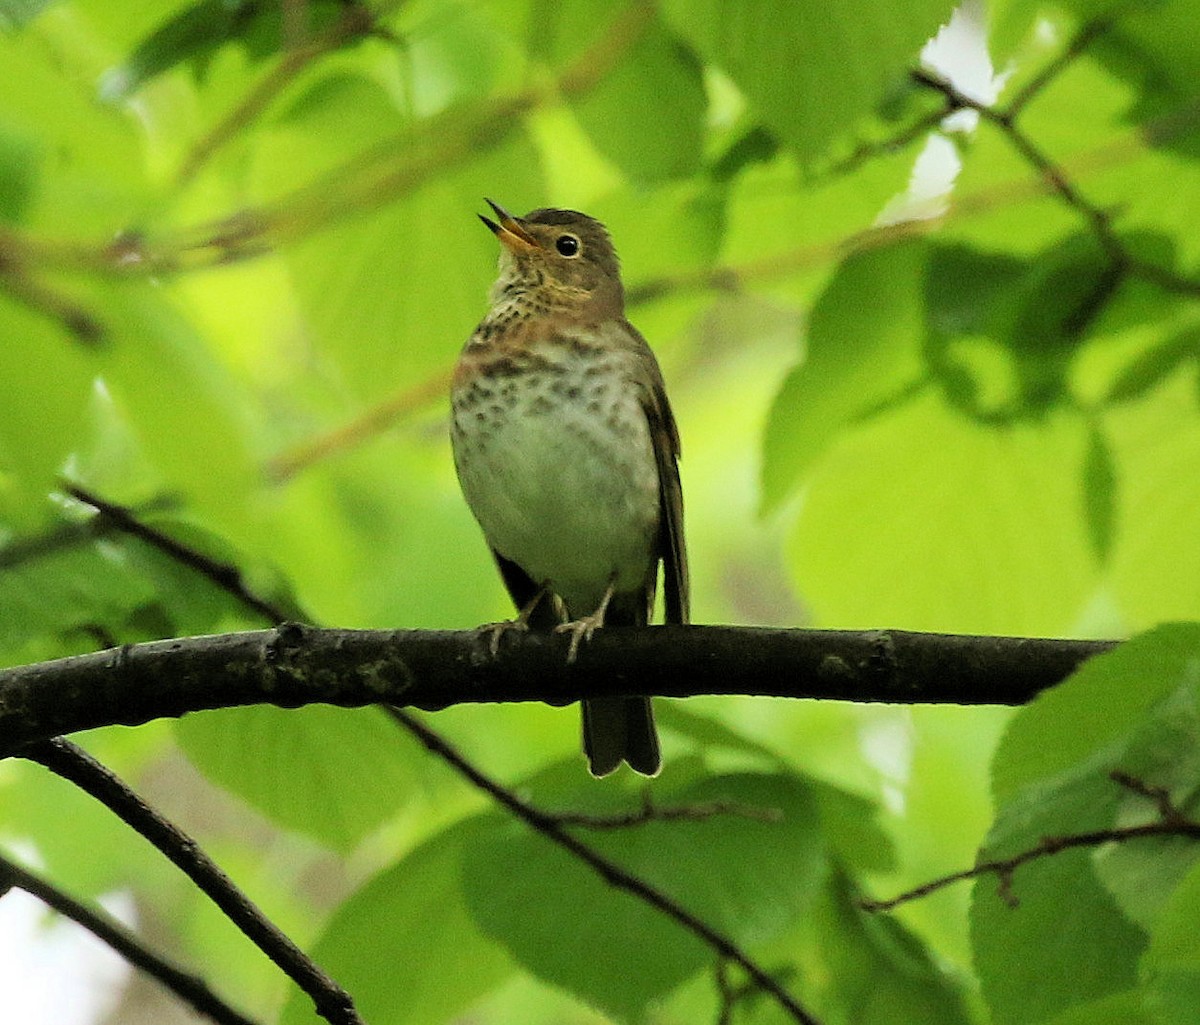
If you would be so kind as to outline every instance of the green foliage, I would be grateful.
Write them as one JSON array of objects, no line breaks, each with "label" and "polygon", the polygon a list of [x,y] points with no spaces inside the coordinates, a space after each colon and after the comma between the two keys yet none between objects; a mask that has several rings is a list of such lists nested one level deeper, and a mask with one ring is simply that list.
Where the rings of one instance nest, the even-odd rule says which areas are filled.
[{"label": "green foliage", "polygon": [[[1070,681],[1034,701],[1014,718],[993,762],[997,817],[987,841],[984,857],[1011,857],[1057,836],[1135,826],[1159,818],[1154,798],[1131,790],[1111,774],[1122,773],[1143,785],[1160,788],[1180,811],[1191,810],[1200,791],[1200,627],[1163,626],[1084,666]],[[1195,947],[1178,948],[1176,908],[1187,903],[1199,850],[1189,839],[1164,837],[1057,854],[1018,868],[1000,889],[989,876],[976,882],[972,917],[976,962],[984,990],[997,1022],[1055,1021],[1054,1015],[1142,984],[1146,1009],[1176,1004],[1165,1020],[1178,1020],[1178,1002],[1195,967]]]},{"label": "green foliage", "polygon": [[[469,627],[510,614],[492,563],[458,492],[445,439],[446,383],[456,352],[483,311],[497,253],[475,218],[487,195],[517,212],[545,204],[588,210],[609,225],[622,257],[630,317],[658,351],[682,435],[696,621],[1137,637],[1016,713],[709,698],[659,705],[667,767],[656,781],[590,780],[577,756],[575,710],[461,706],[426,719],[488,773],[547,810],[602,815],[730,801],[771,815],[722,814],[571,832],[738,944],[828,1025],[1186,1023],[1200,1012],[1199,845],[1185,836],[1086,842],[875,915],[859,905],[986,859],[1014,858],[1056,839],[1196,815],[1200,782],[1200,630],[1200,596],[1200,167],[1198,0],[988,4],[996,107],[939,122],[963,98],[909,75],[952,7],[940,2],[420,0],[397,4],[215,0],[0,0],[0,660],[15,665],[138,640],[268,626],[239,587],[291,618],[344,626]],[[92,734],[83,742],[197,838],[379,1023],[522,1025],[718,1021],[721,1011],[714,950],[499,810],[375,711],[253,707]],[[151,935],[258,1020],[310,1025],[314,1011],[226,921],[104,810],[34,765],[0,763],[0,841],[84,898],[132,887]],[[109,498],[198,557],[189,565],[65,493],[64,477]],[[725,965],[739,1025],[785,1021],[781,1008]],[[949,192],[930,198],[928,161],[941,153]],[[202,562],[235,568],[233,588],[198,570]]]}]

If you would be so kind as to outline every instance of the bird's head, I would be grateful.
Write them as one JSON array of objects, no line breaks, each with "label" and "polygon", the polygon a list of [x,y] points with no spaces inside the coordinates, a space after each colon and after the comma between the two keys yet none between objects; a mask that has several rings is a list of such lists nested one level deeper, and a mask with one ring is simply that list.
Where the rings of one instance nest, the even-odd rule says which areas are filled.
[{"label": "bird's head", "polygon": [[499,277],[493,290],[493,300],[517,290],[524,291],[535,301],[551,307],[571,307],[619,314],[623,307],[623,294],[617,257],[607,230],[598,220],[576,211],[550,208],[537,209],[521,217],[514,217],[497,204],[487,200],[498,220],[480,215],[482,221],[502,243]]}]

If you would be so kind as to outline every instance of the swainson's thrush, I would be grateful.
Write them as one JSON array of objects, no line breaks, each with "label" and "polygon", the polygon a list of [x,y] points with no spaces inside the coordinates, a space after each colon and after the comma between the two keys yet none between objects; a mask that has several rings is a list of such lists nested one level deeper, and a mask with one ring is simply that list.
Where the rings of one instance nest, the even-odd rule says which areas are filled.
[{"label": "swainson's thrush", "polygon": [[[498,221],[480,217],[501,243],[499,275],[490,293],[491,308],[463,349],[452,380],[452,440],[457,474],[469,505],[481,527],[520,615],[506,627],[552,628],[572,634],[568,660],[574,661],[580,644],[602,625],[645,625],[652,614],[659,562],[663,567],[666,622],[688,621],[688,576],[678,467],[679,437],[655,357],[638,331],[626,319],[617,257],[605,227],[595,219],[571,210],[539,209],[517,219],[489,200]],[[591,773],[601,777],[624,761],[641,774],[657,774],[661,761],[649,697],[631,696],[583,701],[583,739]]]}]

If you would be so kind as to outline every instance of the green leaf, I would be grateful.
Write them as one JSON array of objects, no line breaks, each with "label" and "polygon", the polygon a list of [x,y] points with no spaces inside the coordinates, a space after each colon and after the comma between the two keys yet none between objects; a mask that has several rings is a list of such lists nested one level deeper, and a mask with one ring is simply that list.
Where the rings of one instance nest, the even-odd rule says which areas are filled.
[{"label": "green leaf", "polygon": [[413,784],[413,749],[401,731],[377,709],[348,710],[314,705],[288,710],[259,705],[186,715],[175,724],[176,738],[191,761],[210,779],[236,794],[282,826],[309,835],[336,850],[349,851],[370,832],[397,813]]},{"label": "green leaf", "polygon": [[751,164],[727,184],[725,233],[722,241],[721,262],[737,274],[737,281],[753,287],[756,295],[809,306],[815,289],[825,286],[831,276],[830,263],[842,254],[846,239],[871,229],[887,203],[907,188],[915,154],[902,148],[866,162],[855,171],[814,180],[805,175],[794,156],[786,152],[766,162]]},{"label": "green leaf", "polygon": [[1077,1004],[1125,991],[1136,982],[1137,957],[1146,946],[1146,935],[1123,916],[1097,880],[1087,851],[1069,851],[1019,869],[1012,884],[1020,905],[1014,908],[998,896],[996,879],[984,877],[977,881],[971,915],[977,970],[996,1025],[1035,1025]]},{"label": "green leaf", "polygon": [[[1150,786],[1164,786],[1178,803],[1200,790],[1200,625],[1163,626],[1087,663],[1065,683],[1039,696],[1015,716],[994,760],[994,787],[999,810],[984,856],[1010,856],[1036,848],[1045,837],[1061,837],[1156,820],[1155,802],[1120,786],[1108,774],[1119,769]],[[1150,924],[1200,854],[1194,845],[1171,840],[1148,840],[1106,851],[1076,850],[1039,858],[1016,870],[1009,885],[1020,906],[1013,908],[997,895],[997,880],[987,876],[976,882],[972,921],[977,969],[997,1022],[1036,1022],[1081,1003],[1126,990],[1137,980],[1136,959],[1147,943],[1141,923]]]},{"label": "green leaf", "polygon": [[1200,71],[1200,46],[1197,42],[1197,12],[1193,0],[1143,0],[1129,5],[1118,18],[1111,18],[1111,9],[1101,0],[1070,0],[1064,6],[1075,11],[1081,19],[1109,19],[1107,29],[1097,39],[1091,50],[1111,73],[1134,83],[1143,93],[1135,113],[1144,117],[1162,113],[1194,98]]},{"label": "green leaf", "polygon": [[[391,138],[380,144],[395,160],[387,173],[413,177],[416,186],[368,217],[346,219],[290,248],[287,259],[304,322],[325,373],[356,397],[375,399],[444,371],[485,310],[487,291],[496,271],[497,243],[475,217],[485,194],[519,212],[537,205],[540,197],[536,154],[519,134],[512,142],[492,150],[478,149],[469,161],[427,175],[409,141]],[[380,134],[396,118],[395,106],[380,87],[358,79],[339,81],[321,103],[292,116],[274,130],[270,144],[261,148],[258,169],[264,191],[278,192],[281,183],[304,180]],[[404,172],[416,158],[416,171]],[[323,144],[313,146],[314,132]]]},{"label": "green leaf", "polygon": [[1163,909],[1156,926],[1152,932],[1150,945],[1142,959],[1142,973],[1147,996],[1147,1004],[1154,1009],[1156,1025],[1183,1025],[1194,1022],[1200,1014],[1200,937],[1195,926],[1200,916],[1200,865],[1195,865]]},{"label": "green leaf", "polygon": [[1113,382],[1107,394],[1107,401],[1112,403],[1128,401],[1141,398],[1164,382],[1182,366],[1200,364],[1200,328],[1189,327],[1156,345],[1133,360]]},{"label": "green leaf", "polygon": [[[32,845],[47,874],[67,891],[80,898],[94,897],[128,886],[135,881],[160,883],[175,871],[157,851],[137,837],[110,810],[74,785],[31,762],[11,759],[0,779],[0,838],[26,858]],[[86,746],[95,751],[96,746],[88,739]],[[80,856],[85,841],[87,856]]]},{"label": "green leaf", "polygon": [[919,350],[924,320],[922,293],[927,249],[918,242],[864,252],[845,261],[818,300],[811,314],[805,359],[786,379],[772,407],[766,431],[763,474],[764,502],[769,509],[787,498],[814,461],[850,423],[912,386],[923,374]]},{"label": "green leaf", "polygon": [[[523,827],[497,820],[488,838],[472,847],[465,864],[465,890],[469,907],[484,932],[503,943],[531,972],[624,1020],[640,1018],[650,1000],[660,997],[712,962],[712,950],[663,914],[630,895],[612,888],[581,862]],[[581,830],[581,840],[676,900],[684,908],[741,944],[762,943],[781,934],[810,903],[823,860],[819,837],[811,827],[816,813],[810,789],[795,777],[746,774],[714,777],[673,789],[666,774],[656,785],[656,801],[662,808],[726,799],[747,807],[779,810],[782,821],[766,822],[752,818],[715,816],[695,821],[658,821],[620,830]],[[601,814],[618,810],[610,794],[601,799],[592,786],[560,797],[565,805]],[[637,807],[626,797],[624,807]]]},{"label": "green leaf", "polygon": [[1182,687],[1200,684],[1200,625],[1178,624],[1160,627],[1132,639],[1106,654],[1090,659],[1065,683],[1042,693],[1015,715],[996,753],[993,768],[993,791],[1001,806],[1023,789],[1051,782],[1083,765],[1097,765],[1097,771],[1105,771],[1101,757],[1110,761],[1130,743],[1130,735],[1163,700]]},{"label": "green leaf", "polygon": [[[883,5],[854,0],[833,6],[777,0],[737,0],[733,2],[669,0],[664,13],[677,33],[730,75],[764,121],[804,158],[815,157],[837,136],[880,105],[916,59],[921,47],[949,17],[955,5],[944,0],[927,0],[901,5]],[[850,60],[849,54],[870,55],[868,60]]]},{"label": "green leaf", "polygon": [[865,913],[857,904],[855,890],[846,877],[839,874],[832,877],[812,914],[817,944],[825,962],[821,975],[827,980],[822,1002],[822,1020],[852,1022],[856,1025],[889,1025],[900,1022],[918,1022],[924,1025],[966,1025],[971,1019],[966,1010],[961,982],[939,965],[920,939],[899,921],[888,915]]},{"label": "green leaf", "polygon": [[[352,993],[361,1016],[374,1025],[423,1025],[460,1020],[469,1006],[513,973],[512,965],[500,946],[482,936],[465,907],[460,882],[461,862],[477,844],[486,843],[496,820],[490,816],[459,823],[440,833],[368,881],[340,907],[311,951],[315,961]],[[281,1025],[315,1025],[319,1020],[305,996],[294,989],[281,1017]]]}]

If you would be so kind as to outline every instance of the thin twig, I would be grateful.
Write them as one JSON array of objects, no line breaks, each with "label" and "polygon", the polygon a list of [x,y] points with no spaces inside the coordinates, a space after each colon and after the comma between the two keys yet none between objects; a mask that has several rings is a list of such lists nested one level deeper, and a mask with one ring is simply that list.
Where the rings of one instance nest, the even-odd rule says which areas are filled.
[{"label": "thin twig", "polygon": [[321,434],[271,459],[265,467],[265,476],[274,483],[284,483],[312,465],[353,448],[393,427],[398,423],[439,401],[446,402],[450,386],[450,371],[444,369],[376,404],[347,424]]},{"label": "thin twig", "polygon": [[868,162],[882,156],[894,153],[911,145],[938,128],[948,115],[952,114],[956,108],[949,98],[943,97],[944,104],[942,108],[930,111],[892,136],[882,140],[867,142],[858,145],[853,151],[833,165],[828,173],[829,177],[843,177],[849,175]]},{"label": "thin twig", "polygon": [[1035,846],[1010,857],[990,859],[976,863],[974,867],[939,877],[886,900],[861,900],[860,905],[867,911],[889,911],[900,905],[929,895],[955,883],[991,874],[997,876],[1001,897],[1012,906],[1017,906],[1018,900],[1012,889],[1014,872],[1021,866],[1072,849],[1093,848],[1110,843],[1122,843],[1149,837],[1183,837],[1200,841],[1200,821],[1190,820],[1172,803],[1165,789],[1151,786],[1125,773],[1115,772],[1109,775],[1115,782],[1153,801],[1157,806],[1160,817],[1158,821],[1127,827],[1114,827],[1058,836],[1043,837]]},{"label": "thin twig", "polygon": [[[1091,202],[1071,180],[1063,169],[1017,126],[1016,117],[1022,106],[998,108],[969,96],[945,79],[925,69],[917,69],[911,73],[914,81],[941,94],[957,109],[967,109],[977,112],[981,118],[998,129],[1031,168],[1035,170],[1048,191],[1074,210],[1087,222],[1094,237],[1111,262],[1112,268],[1118,277],[1128,272],[1151,282],[1166,291],[1179,294],[1200,295],[1200,281],[1177,274],[1169,269],[1132,256],[1114,226],[1110,212]],[[1023,105],[1051,80],[1038,78],[1035,92],[1027,95],[1028,88],[1017,97]],[[1096,36],[1080,33],[1085,44]],[[1067,66],[1068,60],[1057,63],[1058,72]],[[1081,50],[1071,52],[1070,61],[1079,55]]]},{"label": "thin twig", "polygon": [[727,959],[721,958],[716,963],[714,971],[714,980],[718,996],[718,1012],[715,1025],[732,1025],[734,1008],[739,996],[739,990],[734,987],[729,977],[729,967]]},{"label": "thin twig", "polygon": [[731,940],[702,921],[662,891],[627,871],[575,837],[555,816],[533,806],[487,776],[461,756],[450,744],[415,717],[396,707],[386,707],[389,714],[425,746],[475,786],[490,796],[528,826],[587,865],[609,884],[632,895],[672,920],[707,945],[719,956],[738,965],[762,991],[770,995],[791,1020],[806,1025],[819,1025],[818,1020],[793,997],[763,968]]},{"label": "thin twig", "polygon": [[[117,526],[105,516],[90,516],[86,520],[75,522],[64,522],[41,533],[17,537],[0,548],[0,570],[14,569],[24,565],[91,542],[118,532]],[[136,517],[146,514],[168,511],[175,507],[174,500],[159,498],[129,510],[130,514]]]},{"label": "thin twig", "polygon": [[95,348],[105,341],[105,330],[97,317],[76,302],[30,276],[12,257],[0,252],[0,290],[30,310],[55,322],[77,342],[88,348]]},{"label": "thin twig", "polygon": [[717,800],[677,806],[661,807],[655,806],[648,790],[643,793],[643,803],[637,810],[611,815],[600,815],[572,812],[545,812],[562,825],[583,827],[594,830],[614,830],[634,827],[653,822],[688,821],[702,821],[719,816],[736,816],[763,822],[776,823],[782,820],[780,809],[751,806],[728,800]]},{"label": "thin twig", "polygon": [[30,746],[21,754],[79,787],[108,808],[173,862],[253,943],[312,999],[317,1014],[333,1025],[364,1025],[349,994],[325,973],[318,965],[258,909],[200,848],[195,841],[146,804],[114,774],[73,743],[59,738]]},{"label": "thin twig", "polygon": [[144,946],[138,937],[121,923],[101,911],[95,910],[67,894],[51,883],[0,854],[0,886],[18,888],[34,896],[55,911],[79,925],[105,943],[132,965],[153,978],[200,1014],[222,1025],[255,1025],[254,1021],[234,1009],[210,989],[205,981]]}]

